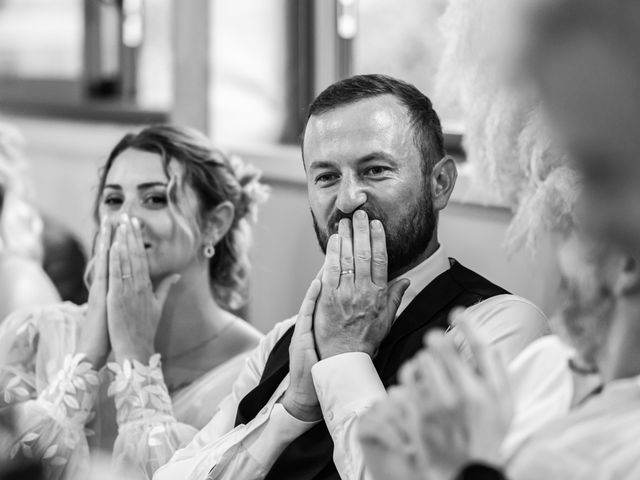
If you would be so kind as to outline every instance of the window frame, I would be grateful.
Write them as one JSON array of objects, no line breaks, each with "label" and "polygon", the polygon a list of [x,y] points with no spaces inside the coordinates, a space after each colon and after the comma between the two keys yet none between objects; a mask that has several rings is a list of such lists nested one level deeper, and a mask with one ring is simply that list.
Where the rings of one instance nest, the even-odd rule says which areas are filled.
[{"label": "window frame", "polygon": [[[336,75],[334,81],[345,78],[353,75],[354,55],[354,38],[342,38],[338,31],[338,17],[343,10],[345,14],[351,14],[358,11],[358,0],[335,0],[327,2],[318,1],[325,4],[324,8],[329,9],[328,5],[332,4],[333,18],[333,26],[335,38],[335,53],[337,57],[334,61],[336,68]],[[463,140],[464,132],[449,130],[448,131],[445,124],[443,133],[446,151],[450,154],[455,157],[457,161],[464,162],[466,158],[463,146]]]},{"label": "window frame", "polygon": [[99,73],[102,52],[101,43],[101,7],[108,6],[120,9],[119,14],[122,18],[122,5],[124,0],[83,0],[83,23],[84,37],[83,41],[82,70],[77,79],[62,79],[51,77],[35,78],[5,75],[0,76],[0,102],[5,113],[29,116],[56,117],[66,119],[132,124],[155,123],[168,121],[171,112],[161,109],[154,109],[141,107],[132,102],[137,68],[137,48],[127,47],[121,43],[119,47],[119,75],[117,79],[120,91],[115,93],[108,99],[90,92],[100,80]]},{"label": "window frame", "polygon": [[[174,51],[173,82],[173,102],[168,109],[148,109],[135,104],[131,85],[135,83],[137,68],[137,53],[135,48],[120,46],[120,68],[122,93],[114,98],[107,99],[93,98],[90,93],[91,85],[99,76],[101,48],[101,8],[105,4],[122,9],[123,0],[84,0],[84,27],[83,72],[79,78],[70,80],[49,78],[40,79],[0,76],[0,100],[4,112],[32,116],[55,117],[68,119],[133,124],[172,122],[188,125],[206,132],[211,131],[208,103],[211,76],[210,67],[211,14],[211,0],[172,1],[172,43]],[[274,151],[281,151],[289,146],[297,149],[306,118],[307,107],[319,93],[329,85],[352,74],[353,68],[353,39],[340,37],[337,26],[340,12],[355,0],[287,0],[288,67],[287,88],[291,100],[287,106],[287,122],[282,137],[272,145]],[[463,158],[462,133],[445,131],[445,144],[450,154]],[[248,146],[254,152],[257,146]]]}]

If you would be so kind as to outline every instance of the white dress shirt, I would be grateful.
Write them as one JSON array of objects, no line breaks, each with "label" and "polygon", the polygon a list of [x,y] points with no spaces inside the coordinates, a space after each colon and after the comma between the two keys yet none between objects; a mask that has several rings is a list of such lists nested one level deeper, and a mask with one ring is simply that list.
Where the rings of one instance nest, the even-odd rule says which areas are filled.
[{"label": "white dress shirt", "polygon": [[580,372],[571,367],[571,362],[579,359],[576,351],[565,343],[556,335],[549,335],[535,341],[513,360],[508,367],[508,375],[514,403],[514,415],[509,432],[502,447],[503,460],[508,463],[515,457],[526,442],[536,434],[564,419],[575,408],[577,409],[599,391],[603,383],[601,376],[597,373]]},{"label": "white dress shirt", "polygon": [[540,479],[559,480],[581,480],[586,479],[609,480],[637,480],[640,476],[640,376],[612,381],[606,385],[603,392],[591,398],[562,418],[549,424],[524,444],[507,467],[508,477],[517,480],[536,480]]},{"label": "white dress shirt", "polygon": [[502,454],[505,461],[509,460],[518,449],[535,433],[548,424],[567,415],[571,408],[574,391],[573,375],[568,362],[577,355],[575,351],[564,343],[555,335],[549,335],[535,341],[513,360],[508,367],[508,374],[514,405],[514,415],[509,432],[502,447]]},{"label": "white dress shirt", "polygon": [[[285,377],[264,408],[249,423],[233,428],[239,402],[258,384],[270,352],[278,340],[295,323],[295,317],[277,324],[252,353],[234,385],[232,393],[222,402],[217,413],[187,447],[177,452],[169,463],[156,472],[154,480],[250,479],[255,480],[264,478],[286,446],[317,422],[303,422],[291,416],[278,401],[289,385],[289,376]],[[340,354],[318,362],[312,369],[312,375],[325,421],[334,443],[334,462],[343,480],[368,479],[356,432],[358,417],[375,402],[387,394],[368,354],[358,352]],[[485,338],[509,360],[527,345],[547,332],[547,321],[543,313],[529,301],[513,295],[499,295],[469,308]],[[405,294],[397,315],[401,313],[417,294],[442,273],[450,268],[449,260],[441,246],[432,256],[403,276],[411,280],[411,285]]]}]

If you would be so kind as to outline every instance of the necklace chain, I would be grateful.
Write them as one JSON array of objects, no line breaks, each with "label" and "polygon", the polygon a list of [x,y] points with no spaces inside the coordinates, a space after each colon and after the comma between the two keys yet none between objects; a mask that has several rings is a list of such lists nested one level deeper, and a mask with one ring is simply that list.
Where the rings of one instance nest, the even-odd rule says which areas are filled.
[{"label": "necklace chain", "polygon": [[224,333],[235,321],[231,320],[221,329],[216,332],[205,340],[177,354],[170,357],[165,357],[165,362],[171,362],[181,358],[189,354],[199,350],[212,342]]}]

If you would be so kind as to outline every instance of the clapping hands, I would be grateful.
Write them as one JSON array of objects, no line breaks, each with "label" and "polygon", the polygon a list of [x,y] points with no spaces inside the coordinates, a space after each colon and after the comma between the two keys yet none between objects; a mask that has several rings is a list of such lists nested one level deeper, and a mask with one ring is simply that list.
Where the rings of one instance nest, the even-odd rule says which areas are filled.
[{"label": "clapping hands", "polygon": [[[439,332],[431,332],[425,338],[426,348],[401,369],[399,391],[361,417],[360,437],[366,458],[372,458],[374,463],[388,462],[396,468],[414,472],[415,478],[427,478],[433,480],[452,480],[467,463],[474,462],[496,465],[501,465],[500,448],[511,422],[513,407],[505,369],[498,355],[481,340],[468,319],[458,311],[452,318],[458,333],[464,337],[472,353],[472,364],[465,363],[455,346],[454,339]],[[379,410],[392,411],[396,430],[403,430],[417,452],[411,458],[397,448],[397,442],[391,442],[380,425]],[[385,475],[371,471],[376,480],[398,477]]]}]

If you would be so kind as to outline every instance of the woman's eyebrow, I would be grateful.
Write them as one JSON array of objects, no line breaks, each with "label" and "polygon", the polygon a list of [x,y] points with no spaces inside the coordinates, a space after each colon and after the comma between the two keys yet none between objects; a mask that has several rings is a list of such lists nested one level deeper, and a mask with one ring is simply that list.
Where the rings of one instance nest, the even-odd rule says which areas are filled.
[{"label": "woman's eyebrow", "polygon": [[140,184],[137,187],[138,190],[144,190],[149,188],[158,187],[166,187],[169,185],[165,182],[148,182]]},{"label": "woman's eyebrow", "polygon": [[[166,187],[169,185],[165,182],[146,182],[138,185],[137,188],[139,190],[145,190],[150,188],[159,187]],[[117,184],[105,184],[104,189],[112,189],[120,191],[123,190],[122,186]]]}]

